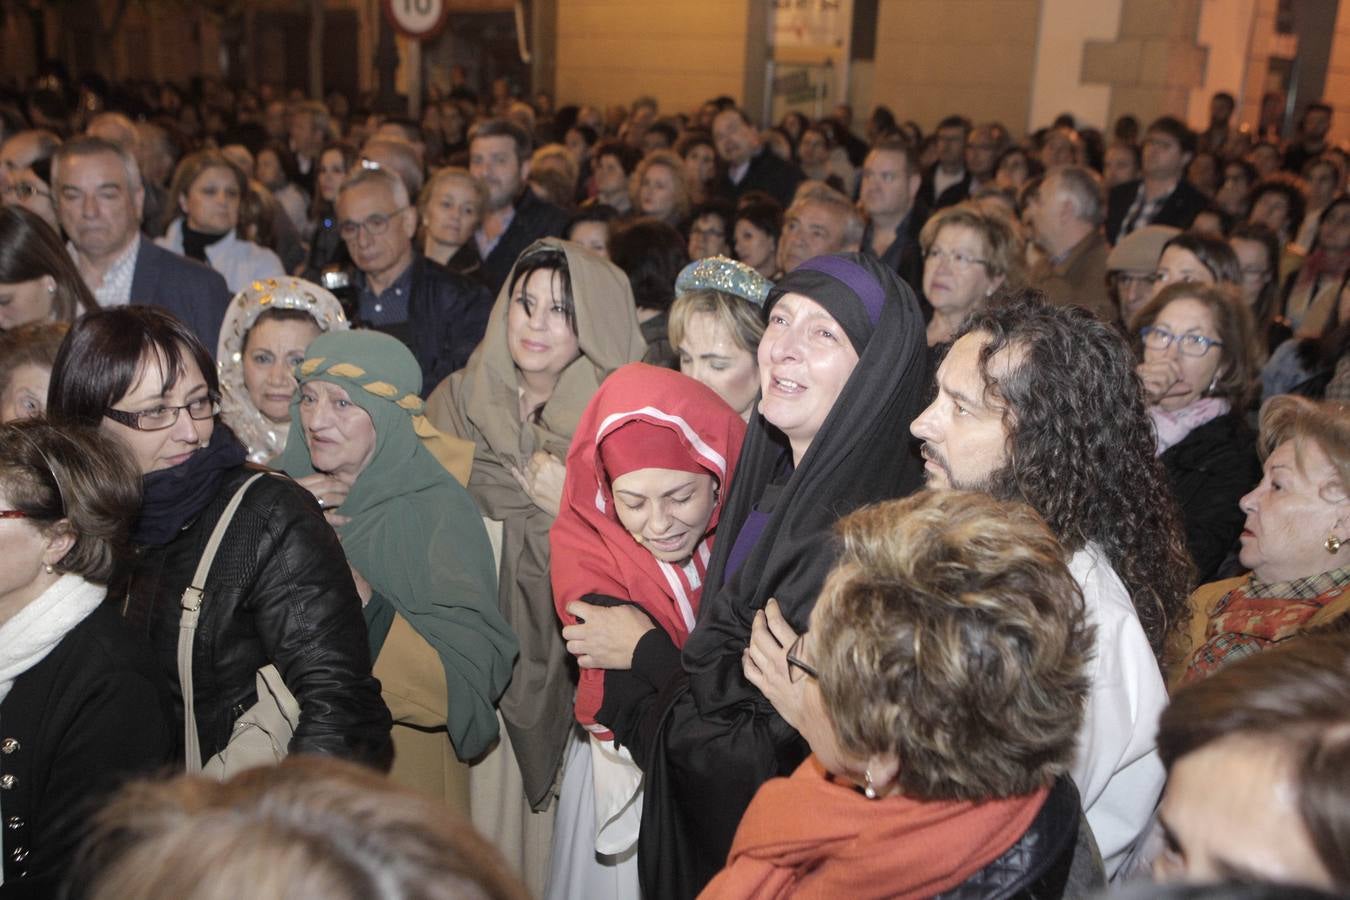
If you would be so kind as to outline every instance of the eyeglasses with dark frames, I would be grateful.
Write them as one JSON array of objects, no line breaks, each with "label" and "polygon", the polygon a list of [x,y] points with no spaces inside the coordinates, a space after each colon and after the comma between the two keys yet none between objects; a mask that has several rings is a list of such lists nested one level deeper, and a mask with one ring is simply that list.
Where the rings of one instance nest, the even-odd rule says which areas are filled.
[{"label": "eyeglasses with dark frames", "polygon": [[218,395],[211,394],[178,406],[162,405],[149,410],[132,412],[110,408],[103,410],[106,416],[128,427],[142,431],[157,431],[172,427],[178,420],[181,411],[186,410],[191,419],[200,421],[210,419],[220,413],[220,399]]},{"label": "eyeglasses with dark frames", "polygon": [[349,220],[344,220],[339,223],[338,230],[341,237],[346,240],[354,240],[363,229],[371,236],[377,236],[385,233],[396,216],[410,208],[410,206],[402,206],[388,213],[379,213],[373,214],[361,221]]},{"label": "eyeglasses with dark frames", "polygon": [[798,683],[805,675],[818,680],[818,672],[813,666],[802,659],[801,654],[805,633],[798,636],[789,647],[786,656],[788,667],[789,678],[792,683]]}]

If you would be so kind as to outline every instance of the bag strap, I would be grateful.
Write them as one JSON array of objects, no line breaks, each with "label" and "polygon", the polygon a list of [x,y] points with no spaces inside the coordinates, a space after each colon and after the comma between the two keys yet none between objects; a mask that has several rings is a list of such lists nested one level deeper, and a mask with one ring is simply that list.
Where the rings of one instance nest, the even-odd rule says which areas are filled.
[{"label": "bag strap", "polygon": [[239,487],[216,523],[194,573],[181,598],[182,612],[177,651],[177,668],[183,698],[184,720],[184,741],[187,773],[193,774],[201,771],[202,762],[198,731],[195,716],[192,665],[192,654],[196,630],[207,579],[216,554],[229,526],[249,487],[266,473],[261,472],[252,476]]}]

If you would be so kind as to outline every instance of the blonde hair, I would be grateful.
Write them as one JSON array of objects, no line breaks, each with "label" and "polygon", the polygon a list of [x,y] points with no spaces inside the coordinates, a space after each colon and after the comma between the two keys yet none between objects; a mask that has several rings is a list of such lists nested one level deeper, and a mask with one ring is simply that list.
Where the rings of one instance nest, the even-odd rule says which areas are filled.
[{"label": "blonde hair", "polygon": [[137,897],[141,900],[232,900],[242,895],[259,900],[522,900],[528,892],[509,872],[498,852],[465,822],[427,798],[397,786],[376,773],[347,762],[316,756],[291,756],[280,767],[251,769],[222,784],[202,777],[182,776],[164,782],[136,781],[120,790],[95,817],[93,830],[78,859],[73,883],[89,886],[84,895],[91,900]]},{"label": "blonde hair", "polygon": [[466,168],[454,166],[447,166],[436,170],[420,192],[417,201],[418,215],[425,215],[426,210],[437,190],[446,183],[454,181],[469,185],[474,192],[479,205],[480,213],[486,208],[487,194],[483,184],[473,177]]},{"label": "blonde hair", "polygon": [[685,175],[683,161],[674,151],[666,149],[657,149],[649,153],[639,162],[630,178],[630,194],[636,203],[640,195],[639,191],[643,177],[650,168],[657,165],[666,167],[671,172],[675,196],[673,215],[678,220],[682,220],[688,216],[691,206],[691,197]]},{"label": "blonde hair", "polygon": [[978,801],[1027,794],[1069,770],[1089,688],[1084,669],[1092,649],[1092,627],[1085,623],[1082,593],[1067,566],[1065,552],[1039,516],[1025,504],[996,500],[988,494],[932,490],[858,510],[837,523],[843,553],[825,584],[811,621],[816,634],[812,646],[825,706],[843,749],[862,758],[892,752],[901,762],[898,779],[903,794],[917,799]]},{"label": "blonde hair", "polygon": [[1267,400],[1261,408],[1258,447],[1263,462],[1279,445],[1293,440],[1297,463],[1302,467],[1304,463],[1304,451],[1309,443],[1316,445],[1325,454],[1336,471],[1341,495],[1350,494],[1350,408],[1332,401],[1316,401],[1295,395],[1280,395]]},{"label": "blonde hair", "polygon": [[677,351],[682,342],[690,319],[694,314],[703,313],[709,314],[730,335],[737,346],[753,355],[757,353],[758,344],[765,330],[765,323],[760,309],[741,297],[715,290],[694,290],[681,295],[674,302],[670,310],[668,320],[668,337],[671,344]]},{"label": "blonde hair", "polygon": [[925,256],[940,233],[946,227],[964,227],[975,231],[984,246],[985,268],[991,277],[1005,276],[1005,281],[1000,292],[1005,294],[1013,292],[1025,284],[1023,265],[1025,255],[1024,243],[1017,228],[1007,215],[980,205],[974,201],[967,201],[938,211],[927,221],[921,231],[919,241]]}]

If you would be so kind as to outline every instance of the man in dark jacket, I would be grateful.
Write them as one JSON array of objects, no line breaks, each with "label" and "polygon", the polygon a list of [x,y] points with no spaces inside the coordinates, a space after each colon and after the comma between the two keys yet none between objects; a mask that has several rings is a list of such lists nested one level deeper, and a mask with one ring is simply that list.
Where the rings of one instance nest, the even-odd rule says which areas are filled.
[{"label": "man in dark jacket", "polygon": [[935,132],[939,159],[924,174],[919,199],[922,208],[930,211],[959,202],[969,195],[972,177],[966,166],[966,149],[971,129],[970,121],[961,116],[953,115],[940,121]]},{"label": "man in dark jacket", "polygon": [[[515,123],[502,119],[491,119],[476,124],[470,134],[470,173],[484,185],[487,201],[480,226],[474,236],[482,262],[480,276],[494,296],[500,289],[520,253],[536,240],[545,237],[562,237],[569,215],[560,208],[537,198],[526,184],[529,173],[532,141],[529,135]],[[438,383],[438,379],[428,382],[428,388]]]},{"label": "man in dark jacket", "polygon": [[1200,211],[1208,205],[1208,199],[1197,189],[1184,180],[1184,173],[1195,153],[1197,141],[1195,133],[1181,121],[1171,116],[1163,116],[1148,127],[1143,144],[1142,179],[1119,185],[1110,191],[1106,221],[1107,240],[1113,245],[1122,237],[1146,225],[1157,224],[1187,229]]},{"label": "man in dark jacket", "polygon": [[785,208],[791,205],[797,187],[805,177],[794,164],[781,159],[761,143],[758,132],[749,118],[741,109],[733,107],[719,112],[713,121],[713,137],[719,159],[719,173],[713,184],[713,193],[734,202],[749,190],[766,191]]},{"label": "man in dark jacket", "polygon": [[868,221],[862,241],[862,250],[873,254],[894,270],[921,296],[923,265],[919,236],[923,223],[923,214],[915,206],[921,183],[921,176],[915,153],[908,143],[898,140],[886,140],[876,145],[867,156],[862,171],[860,202]]},{"label": "man in dark jacket", "polygon": [[163,307],[188,325],[212,353],[216,351],[221,324],[231,296],[222,276],[207,266],[156,246],[139,232],[144,196],[139,169],[132,154],[101,138],[83,137],[65,143],[53,156],[52,177],[54,199],[72,258],[100,306],[143,304]]},{"label": "man in dark jacket", "polygon": [[493,297],[481,284],[449,271],[426,259],[412,244],[418,221],[402,179],[383,169],[364,169],[349,177],[340,187],[336,205],[339,229],[358,272],[355,282],[359,323],[396,336],[412,350],[423,371],[423,389],[427,392],[451,372],[463,367],[484,334]]}]

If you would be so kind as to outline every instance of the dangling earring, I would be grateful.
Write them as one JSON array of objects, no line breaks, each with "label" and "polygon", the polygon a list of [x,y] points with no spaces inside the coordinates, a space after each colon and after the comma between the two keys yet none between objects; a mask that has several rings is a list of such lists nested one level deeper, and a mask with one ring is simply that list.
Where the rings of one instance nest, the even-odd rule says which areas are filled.
[{"label": "dangling earring", "polygon": [[1216,388],[1218,379],[1220,373],[1218,369],[1216,370],[1210,384],[1203,394],[1206,396],[1212,396]]},{"label": "dangling earring", "polygon": [[1344,542],[1333,533],[1325,539],[1324,546],[1328,553],[1334,555],[1341,549]]},{"label": "dangling earring", "polygon": [[52,564],[48,563],[44,564],[44,568],[45,572],[49,575],[54,574],[54,567]]},{"label": "dangling earring", "polygon": [[864,794],[867,799],[872,800],[877,799],[877,792],[873,785],[869,769],[865,773],[865,781]]}]

